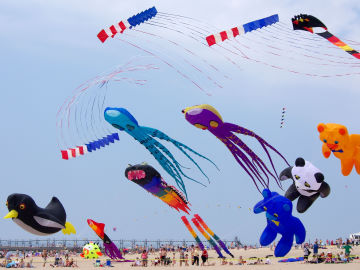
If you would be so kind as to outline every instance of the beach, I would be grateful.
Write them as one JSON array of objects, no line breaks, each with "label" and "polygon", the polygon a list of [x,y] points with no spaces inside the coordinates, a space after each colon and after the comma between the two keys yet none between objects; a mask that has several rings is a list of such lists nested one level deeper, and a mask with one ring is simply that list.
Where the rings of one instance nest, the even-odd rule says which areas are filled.
[{"label": "beach", "polygon": [[[360,265],[360,259],[355,259],[348,263],[319,263],[315,264],[309,263],[305,263],[304,261],[279,263],[278,261],[285,258],[277,258],[268,255],[273,255],[273,251],[269,248],[246,249],[240,248],[242,249],[230,249],[234,256],[233,260],[230,256],[226,256],[225,265],[223,263],[222,259],[217,258],[217,254],[213,250],[209,250],[209,265],[201,266],[192,265],[186,266],[179,266],[179,252],[175,252],[175,257],[176,261],[174,266],[172,262],[167,266],[154,266],[152,262],[159,256],[159,252],[150,253],[148,257],[148,264],[147,268],[158,269],[172,268],[173,269],[192,268],[205,267],[215,269],[232,268],[251,269],[258,268],[271,270],[280,269],[359,269]],[[108,257],[104,256],[101,256],[97,259],[85,259],[77,254],[70,255],[70,257],[78,267],[74,268],[89,269],[100,268],[94,264],[100,260],[100,264],[105,266]],[[62,267],[54,267],[55,257],[48,257],[45,267],[43,267],[43,258],[39,257],[32,257],[32,264],[34,268],[48,269],[59,268],[64,268]],[[111,264],[112,268],[128,270],[135,268],[145,268],[142,266],[133,266],[136,262],[118,262],[112,261]],[[326,254],[330,252],[335,255],[343,251],[345,251],[334,246],[327,246],[327,247],[319,249],[319,255],[323,252]],[[304,253],[302,248],[299,247],[298,249],[294,248],[289,252],[286,258],[291,258],[302,257]],[[141,254],[137,253],[135,254],[126,254],[125,259],[137,261],[136,260],[141,258]],[[352,252],[355,256],[360,254],[360,247],[354,246]],[[238,265],[239,260],[239,256],[242,256],[245,262],[244,265]],[[172,261],[173,256],[173,252],[168,252],[167,255]],[[263,261],[259,264],[253,264],[259,260],[259,259]],[[26,258],[24,263],[29,262],[31,258]],[[267,257],[270,264],[265,264]],[[311,253],[309,259],[310,261],[313,257]]]}]

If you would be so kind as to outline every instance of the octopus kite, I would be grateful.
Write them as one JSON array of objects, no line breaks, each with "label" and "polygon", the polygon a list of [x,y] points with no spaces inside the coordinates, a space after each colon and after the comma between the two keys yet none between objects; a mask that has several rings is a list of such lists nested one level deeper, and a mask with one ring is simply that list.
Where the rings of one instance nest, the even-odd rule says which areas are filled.
[{"label": "octopus kite", "polygon": [[135,118],[125,108],[105,108],[104,115],[106,121],[116,128],[127,133],[140,143],[144,145],[155,158],[166,172],[172,177],[174,178],[180,190],[184,193],[187,199],[187,194],[185,186],[183,182],[182,176],[203,185],[203,184],[190,177],[183,173],[180,163],[176,161],[173,155],[166,147],[153,138],[157,138],[161,140],[169,141],[189,159],[193,162],[203,175],[208,179],[208,178],[201,168],[185,150],[187,150],[209,161],[216,167],[216,166],[212,161],[185,145],[171,138],[164,133],[156,129],[148,127],[140,126]]},{"label": "octopus kite", "polygon": [[[258,135],[251,131],[240,126],[234,124],[223,122],[222,118],[216,109],[209,105],[205,104],[186,108],[182,111],[185,115],[186,120],[191,124],[198,128],[205,130],[208,130],[226,145],[236,160],[245,171],[251,178],[259,191],[261,192],[256,181],[256,178],[264,188],[269,188],[269,175],[275,179],[276,183],[280,186],[278,179],[278,175],[268,150],[267,147],[274,151],[276,153],[290,166],[284,157],[272,146]],[[269,170],[265,163],[261,160],[259,156],[254,153],[243,141],[233,134],[233,132],[253,137],[258,140],[258,141],[266,153],[273,169],[274,173]]]}]

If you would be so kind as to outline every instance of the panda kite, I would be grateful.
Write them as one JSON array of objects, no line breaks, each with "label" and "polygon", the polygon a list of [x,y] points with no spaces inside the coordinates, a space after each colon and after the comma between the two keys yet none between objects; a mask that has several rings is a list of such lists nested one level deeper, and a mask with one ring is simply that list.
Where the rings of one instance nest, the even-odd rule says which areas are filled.
[{"label": "panda kite", "polygon": [[293,180],[293,184],[289,187],[284,196],[292,201],[298,198],[297,207],[297,211],[300,213],[304,213],[312,204],[319,196],[323,198],[327,197],[330,193],[330,187],[324,180],[324,176],[319,169],[314,166],[311,162],[307,161],[300,157],[296,159],[295,166],[289,167],[285,169],[281,172],[279,177],[281,181],[291,178]]}]

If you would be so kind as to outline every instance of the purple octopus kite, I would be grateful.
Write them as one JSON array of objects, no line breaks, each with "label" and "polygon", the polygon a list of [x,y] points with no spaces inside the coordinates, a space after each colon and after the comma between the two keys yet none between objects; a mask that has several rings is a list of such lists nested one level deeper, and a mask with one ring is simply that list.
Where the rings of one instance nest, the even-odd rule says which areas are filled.
[{"label": "purple octopus kite", "polygon": [[[217,111],[216,109],[209,105],[205,104],[186,108],[182,111],[185,115],[186,120],[191,124],[198,128],[205,130],[207,129],[225,144],[237,161],[251,178],[255,184],[257,189],[261,192],[256,181],[256,178],[264,188],[269,188],[269,175],[273,177],[278,185],[281,186],[278,180],[279,178],[272,160],[267,148],[268,147],[276,153],[289,165],[284,156],[283,156],[272,146],[263,139],[253,132],[240,126],[234,124],[223,122],[221,115]],[[272,173],[266,165],[243,141],[233,134],[233,132],[251,136],[257,139],[266,153],[273,169]],[[266,181],[264,178],[261,174],[265,175]]]}]

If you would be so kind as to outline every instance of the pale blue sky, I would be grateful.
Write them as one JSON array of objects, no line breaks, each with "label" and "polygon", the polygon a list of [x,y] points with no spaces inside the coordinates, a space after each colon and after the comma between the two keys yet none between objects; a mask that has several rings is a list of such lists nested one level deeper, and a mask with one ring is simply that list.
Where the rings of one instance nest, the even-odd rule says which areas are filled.
[{"label": "pale blue sky", "polygon": [[[0,101],[2,154],[0,176],[3,182],[0,192],[0,215],[6,215],[5,201],[8,195],[17,192],[30,194],[40,206],[45,206],[54,194],[62,201],[67,211],[68,218],[78,230],[77,238],[96,237],[86,223],[87,218],[106,223],[111,239],[191,239],[180,219],[180,215],[157,199],[126,180],[123,173],[128,163],[148,162],[161,171],[166,181],[174,183],[148,152],[125,133],[120,133],[120,141],[111,147],[71,161],[61,161],[56,139],[55,115],[62,103],[78,85],[104,71],[142,53],[116,39],[101,45],[96,36],[99,30],[154,5],[159,11],[197,18],[223,29],[277,13],[284,22],[295,14],[308,13],[317,16],[339,37],[360,41],[360,29],[352,26],[360,23],[358,1],[290,1],[219,1],[120,1],[50,1],[5,1],[0,2],[1,97]],[[339,159],[332,157],[327,161],[322,155],[316,127],[319,122],[344,123],[351,133],[360,133],[359,120],[359,76],[320,79],[296,75],[238,59],[241,70],[222,62],[223,58],[205,52],[199,52],[233,79],[223,81],[224,89],[213,88],[204,78],[198,78],[213,95],[207,96],[166,66],[155,60],[160,69],[149,74],[139,73],[149,81],[144,87],[125,83],[115,83],[108,85],[112,98],[107,100],[108,105],[128,108],[142,125],[157,128],[212,159],[220,168],[220,173],[205,161],[196,158],[212,180],[207,189],[187,181],[188,194],[194,213],[199,213],[213,230],[222,238],[232,240],[236,235],[244,242],[256,243],[265,225],[265,217],[248,211],[261,197],[250,180],[223,145],[215,137],[188,124],[180,113],[184,107],[204,103],[210,103],[219,110],[225,121],[235,123],[255,131],[282,152],[291,164],[299,155],[310,161],[323,171],[332,191],[328,198],[319,200],[304,214],[295,213],[303,222],[307,230],[307,239],[342,237],[360,230],[360,220],[356,213],[359,202],[358,191],[360,187],[359,175],[354,172],[348,177],[341,176]],[[0,238],[35,239],[9,220],[2,220]],[[284,105],[287,109],[285,129],[279,130],[281,110]],[[157,42],[161,53],[172,52],[166,43]],[[176,62],[182,56],[179,49],[176,55],[166,56]],[[179,153],[169,146],[185,165],[191,165]],[[276,163],[279,172],[286,166],[278,159]],[[177,65],[192,75],[187,65]],[[251,145],[256,145],[252,139],[241,137]],[[189,173],[201,177],[194,168]],[[53,237],[63,239],[63,235],[59,233]],[[199,47],[186,43],[193,50]],[[116,232],[109,231],[113,227],[118,227]],[[273,185],[275,191],[283,192]]]}]

